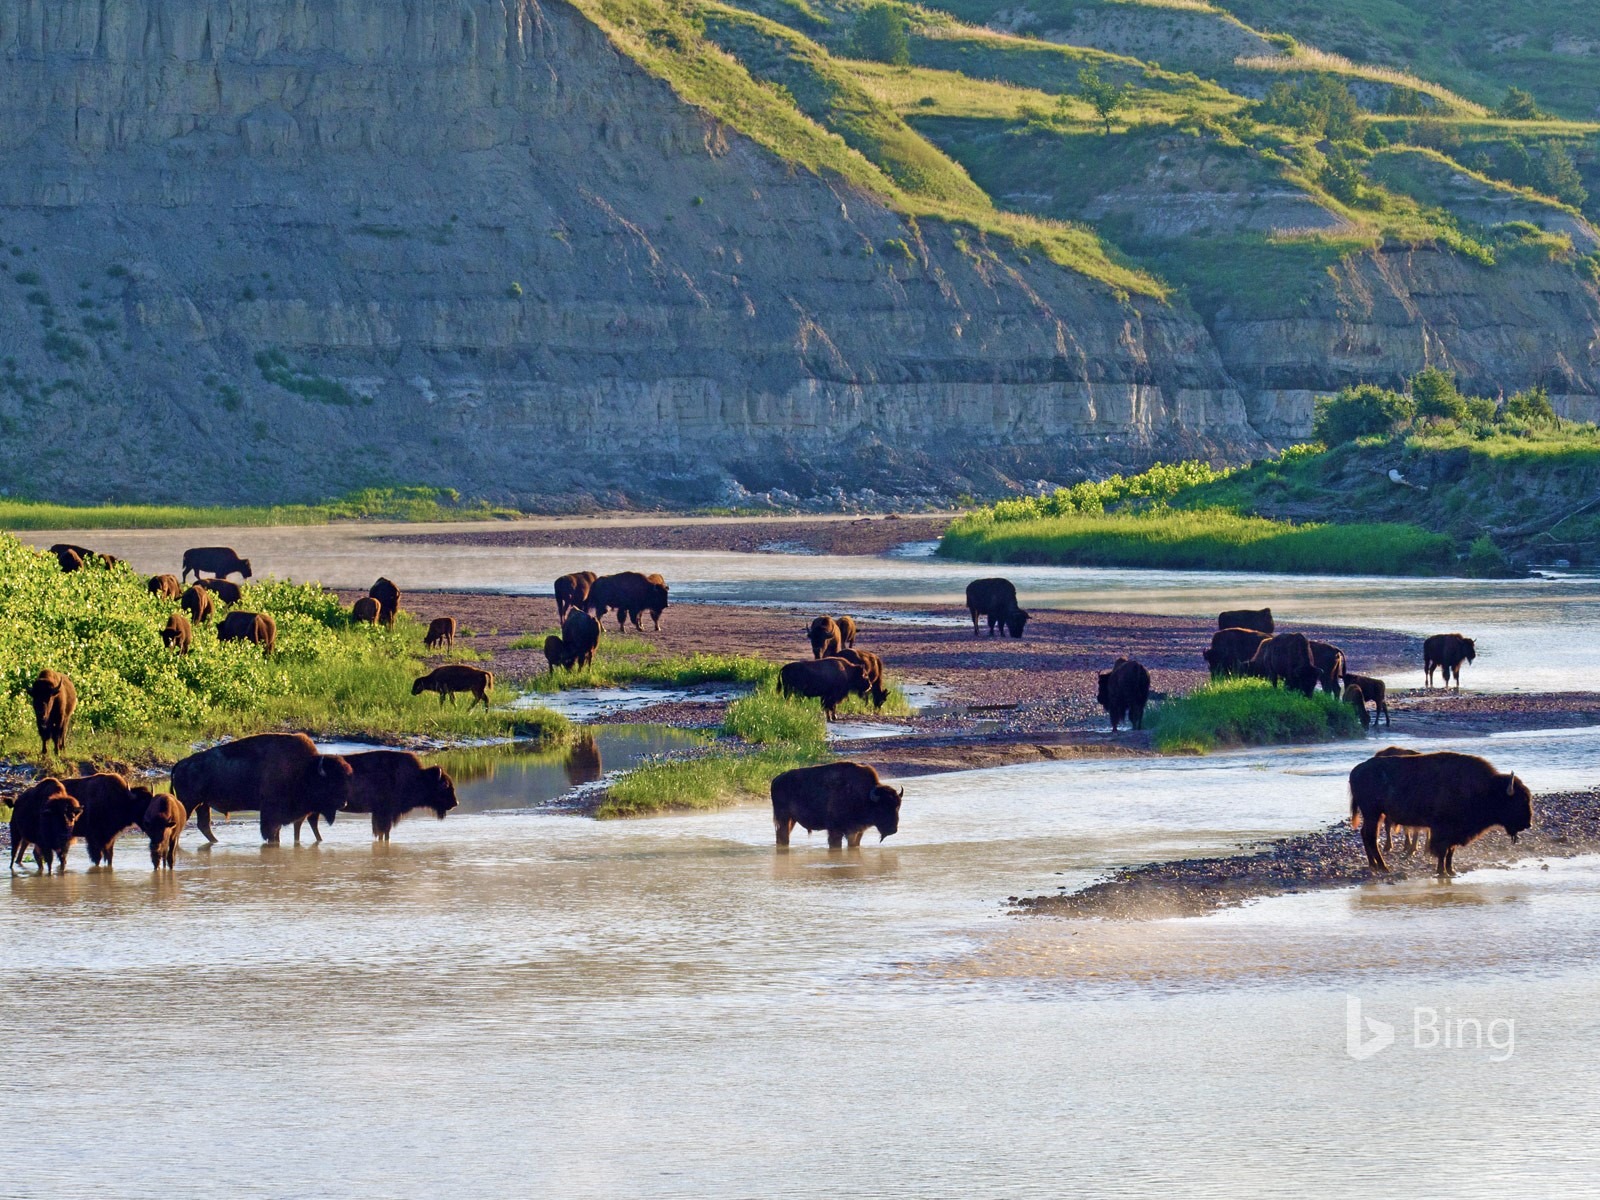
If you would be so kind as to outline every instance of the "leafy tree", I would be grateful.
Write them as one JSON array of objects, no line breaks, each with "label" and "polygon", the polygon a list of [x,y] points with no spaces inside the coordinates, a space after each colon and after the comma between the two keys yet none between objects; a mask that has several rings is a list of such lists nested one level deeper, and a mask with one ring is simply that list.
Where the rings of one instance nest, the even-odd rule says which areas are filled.
[{"label": "leafy tree", "polygon": [[1344,389],[1335,396],[1321,399],[1316,404],[1313,427],[1314,437],[1331,447],[1373,434],[1392,434],[1415,417],[1415,405],[1412,398],[1369,384]]},{"label": "leafy tree", "polygon": [[1409,385],[1417,416],[1456,420],[1464,420],[1469,414],[1467,402],[1456,388],[1453,375],[1436,367],[1429,367],[1411,378]]},{"label": "leafy tree", "polygon": [[1396,85],[1391,88],[1385,104],[1385,112],[1390,115],[1414,116],[1426,114],[1432,110],[1424,94],[1413,89]]},{"label": "leafy tree", "polygon": [[1263,122],[1280,125],[1334,141],[1361,141],[1368,123],[1353,94],[1343,82],[1326,77],[1318,76],[1305,78],[1292,85],[1285,82],[1275,83],[1269,90],[1266,98],[1256,105],[1256,117]]},{"label": "leafy tree", "polygon": [[1495,111],[1496,115],[1504,119],[1529,121],[1547,119],[1549,115],[1538,108],[1533,96],[1528,92],[1512,85]]},{"label": "leafy tree", "polygon": [[1564,143],[1552,140],[1541,145],[1539,160],[1540,190],[1572,206],[1581,208],[1588,199],[1588,194],[1570,152]]},{"label": "leafy tree", "polygon": [[1544,386],[1536,386],[1512,395],[1506,402],[1506,413],[1508,417],[1531,423],[1546,424],[1555,424],[1558,419]]},{"label": "leafy tree", "polygon": [[1102,79],[1097,68],[1087,67],[1079,70],[1077,94],[1092,106],[1104,124],[1105,133],[1110,134],[1112,118],[1128,101],[1131,90],[1127,84],[1115,84]]},{"label": "leafy tree", "polygon": [[857,20],[853,34],[853,51],[861,57],[897,66],[908,65],[910,60],[909,24],[904,13],[898,6],[886,3],[874,3],[865,8]]}]

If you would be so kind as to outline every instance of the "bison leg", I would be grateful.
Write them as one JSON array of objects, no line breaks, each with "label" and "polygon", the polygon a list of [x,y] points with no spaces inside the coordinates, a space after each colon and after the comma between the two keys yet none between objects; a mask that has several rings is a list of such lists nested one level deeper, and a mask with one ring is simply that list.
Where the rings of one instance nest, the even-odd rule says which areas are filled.
[{"label": "bison leg", "polygon": [[263,843],[274,845],[280,845],[281,823],[272,820],[267,814],[263,813],[260,820],[260,830]]},{"label": "bison leg", "polygon": [[842,832],[833,830],[827,830],[828,845],[829,849],[842,849],[843,837]]},{"label": "bison leg", "polygon": [[972,621],[975,637],[979,635],[979,614],[977,609],[969,609],[969,613]]},{"label": "bison leg", "polygon": [[775,815],[773,819],[775,831],[776,846],[787,847],[790,843],[790,836],[795,823],[794,818],[783,818]]},{"label": "bison leg", "polygon": [[209,804],[201,803],[194,811],[195,818],[197,827],[209,843],[215,843],[217,838],[212,829],[211,818],[211,808]]},{"label": "bison leg", "polygon": [[1378,820],[1369,818],[1364,811],[1361,833],[1369,864],[1373,869],[1385,872],[1389,870],[1378,848]]},{"label": "bison leg", "polygon": [[858,830],[848,834],[846,841],[848,848],[859,849],[864,832],[864,830]]}]

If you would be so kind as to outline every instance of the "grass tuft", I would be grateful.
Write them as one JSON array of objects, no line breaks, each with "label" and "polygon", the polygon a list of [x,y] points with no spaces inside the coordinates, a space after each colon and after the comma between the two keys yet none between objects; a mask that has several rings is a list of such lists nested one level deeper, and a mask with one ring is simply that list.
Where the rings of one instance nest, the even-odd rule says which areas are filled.
[{"label": "grass tuft", "polygon": [[1310,698],[1259,679],[1230,679],[1207,684],[1187,696],[1161,703],[1153,712],[1150,727],[1154,745],[1160,752],[1205,754],[1215,749],[1239,746],[1325,741],[1361,737],[1361,723],[1352,706],[1320,691]]}]

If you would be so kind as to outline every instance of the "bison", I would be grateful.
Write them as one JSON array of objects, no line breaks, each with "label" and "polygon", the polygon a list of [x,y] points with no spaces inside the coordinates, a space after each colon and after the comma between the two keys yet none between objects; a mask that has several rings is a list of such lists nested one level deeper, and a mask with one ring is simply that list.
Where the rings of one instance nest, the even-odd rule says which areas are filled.
[{"label": "bison", "polygon": [[195,816],[197,826],[210,843],[217,840],[211,828],[210,812],[259,811],[262,841],[277,845],[282,827],[315,813],[331,823],[348,801],[352,769],[343,757],[320,754],[311,739],[303,734],[268,733],[249,736],[193,754],[173,765],[172,786],[178,800]]},{"label": "bison", "polygon": [[1110,716],[1112,732],[1116,732],[1123,717],[1128,717],[1133,730],[1141,730],[1145,709],[1150,695],[1150,677],[1148,671],[1137,661],[1119,657],[1110,671],[1098,675],[1098,701]]},{"label": "bison", "polygon": [[469,692],[475,697],[469,704],[469,709],[480,700],[487,711],[489,707],[488,693],[494,688],[494,675],[487,670],[463,664],[451,664],[438,667],[413,682],[413,695],[420,695],[428,691],[437,692],[442,706],[447,698],[453,703],[456,693]]},{"label": "bison", "polygon": [[181,581],[176,577],[170,574],[162,574],[149,577],[147,586],[150,593],[173,602],[179,601],[184,590]]},{"label": "bison", "polygon": [[868,683],[870,697],[875,709],[881,709],[888,698],[884,666],[881,658],[874,653],[853,648],[846,648],[837,651],[830,656],[861,667]]},{"label": "bison", "polygon": [[857,635],[857,626],[853,617],[847,616],[836,616],[834,619],[839,631],[839,636],[842,648],[853,648]]},{"label": "bison", "polygon": [[[404,751],[376,750],[349,756],[347,760],[353,771],[349,799],[343,811],[370,814],[373,837],[380,841],[389,842],[392,829],[402,816],[418,808],[429,808],[441,821],[458,803],[451,777],[438,766],[424,766],[416,754]],[[318,814],[312,813],[307,818],[317,841],[322,841],[318,825]]]},{"label": "bison", "polygon": [[562,638],[556,635],[548,635],[545,639],[543,649],[544,655],[547,661],[548,673],[553,674],[557,667],[566,668],[570,667],[571,663]]},{"label": "bison", "polygon": [[29,846],[33,847],[36,869],[49,874],[56,861],[64,871],[67,851],[75,835],[74,829],[81,812],[80,804],[65,788],[60,779],[49,777],[18,794],[13,803],[10,824],[11,854],[10,866],[13,874]]},{"label": "bison", "polygon": [[668,606],[668,587],[659,575],[644,575],[634,570],[596,578],[591,587],[584,607],[598,619],[603,619],[608,611],[616,610],[619,632],[624,628],[626,619],[631,618],[636,630],[641,628],[639,617],[645,610],[653,613],[659,626],[659,614]]},{"label": "bison", "polygon": [[820,616],[813,619],[807,629],[807,637],[813,651],[814,660],[834,654],[843,647],[841,632],[835,620],[830,616]]},{"label": "bison", "polygon": [[1426,686],[1432,688],[1435,668],[1443,668],[1443,686],[1449,687],[1453,671],[1457,690],[1460,690],[1460,667],[1463,661],[1471,663],[1475,660],[1475,640],[1456,633],[1429,636],[1424,643],[1424,662]]},{"label": "bison", "polygon": [[[669,588],[662,576],[656,573],[652,573],[645,576],[652,589],[649,601],[644,610],[649,612],[652,618],[653,630],[659,631],[660,618],[668,604]],[[636,629],[639,624],[638,618],[639,613],[635,611],[630,614]]]},{"label": "bison", "polygon": [[1369,864],[1378,871],[1389,870],[1378,848],[1379,824],[1429,830],[1429,852],[1435,857],[1440,878],[1454,875],[1454,852],[1498,824],[1514,840],[1533,824],[1532,799],[1530,789],[1513,774],[1499,773],[1483,758],[1454,752],[1412,753],[1383,752],[1356,766],[1350,773],[1351,821],[1360,828]]},{"label": "bison", "polygon": [[218,601],[229,606],[238,605],[243,598],[243,588],[238,584],[226,579],[208,577],[196,581],[198,585],[204,587]]},{"label": "bison", "polygon": [[59,672],[46,668],[41,670],[29,687],[29,694],[38,734],[41,740],[41,757],[45,757],[52,744],[58,757],[63,754],[77,703],[76,690],[70,678]]},{"label": "bison", "polygon": [[593,661],[601,634],[601,626],[597,619],[581,608],[570,608],[562,624],[561,636],[567,661],[564,665],[582,668],[590,665]]},{"label": "bison", "polygon": [[380,577],[369,590],[369,596],[378,601],[380,610],[379,615],[379,623],[392,630],[399,608],[401,595],[397,586],[386,578]]},{"label": "bison", "polygon": [[1261,644],[1249,665],[1252,672],[1266,678],[1275,687],[1282,683],[1289,689],[1298,690],[1309,698],[1315,691],[1320,680],[1308,639],[1301,633],[1274,635]]},{"label": "bison", "polygon": [[1234,627],[1220,630],[1213,634],[1211,647],[1201,655],[1208,664],[1212,679],[1243,673],[1263,643],[1269,640],[1270,635],[1241,627]]},{"label": "bison", "polygon": [[191,572],[199,580],[203,573],[216,577],[224,577],[237,573],[244,579],[251,579],[252,573],[250,561],[241,557],[230,547],[197,547],[184,551],[180,581],[186,582]]},{"label": "bison", "polygon": [[59,566],[62,572],[69,573],[79,570],[85,565],[83,557],[71,548],[52,549],[57,558]]},{"label": "bison", "polygon": [[775,776],[770,787],[777,846],[788,846],[792,830],[797,824],[809,831],[826,830],[829,848],[836,849],[847,843],[851,848],[857,848],[866,829],[875,826],[882,840],[896,832],[904,789],[896,790],[881,782],[872,766],[847,761],[792,769]]},{"label": "bison", "polygon": [[160,632],[160,636],[165,647],[169,649],[176,648],[180,655],[189,653],[192,643],[192,628],[188,619],[182,613],[171,613],[166,624]]},{"label": "bison", "polygon": [[1345,672],[1345,661],[1342,650],[1327,643],[1311,640],[1309,644],[1322,688],[1330,695],[1339,695],[1341,690],[1341,680]]},{"label": "bison", "polygon": [[457,627],[454,617],[445,616],[431,619],[424,641],[424,649],[436,649],[442,645],[447,653],[452,651]]},{"label": "bison", "polygon": [[78,802],[82,810],[74,829],[75,835],[83,839],[92,865],[98,866],[103,858],[108,867],[113,865],[115,839],[126,829],[139,823],[152,798],[151,790],[141,786],[131,787],[121,774],[105,772],[64,781],[64,787]]},{"label": "bison", "polygon": [[189,587],[181,597],[180,604],[192,622],[202,624],[210,621],[214,614],[214,603],[208,590],[196,584]]},{"label": "bison", "polygon": [[990,637],[994,636],[997,626],[1014,638],[1020,638],[1030,615],[1019,608],[1015,587],[1010,581],[1002,578],[987,578],[971,582],[966,589],[966,605],[972,620],[975,637],[979,634],[979,616],[986,616]]},{"label": "bison", "polygon": [[360,598],[353,602],[350,612],[350,619],[353,624],[369,624],[376,625],[379,620],[381,610],[379,602],[373,597],[367,596]]},{"label": "bison", "polygon": [[1386,702],[1386,686],[1383,681],[1375,678],[1346,672],[1343,677],[1347,687],[1352,685],[1359,688],[1363,701],[1362,706],[1364,712],[1366,703],[1373,703],[1375,707],[1373,719],[1381,718],[1386,725],[1392,724]]},{"label": "bison", "polygon": [[1353,707],[1356,711],[1363,729],[1367,728],[1372,724],[1366,705],[1366,699],[1362,688],[1357,684],[1351,683],[1347,676],[1342,695],[1343,701]]},{"label": "bison", "polygon": [[1256,631],[1270,636],[1276,632],[1271,609],[1267,607],[1260,610],[1230,610],[1219,613],[1217,630],[1224,630],[1234,628]]},{"label": "bison", "polygon": [[554,581],[553,589],[557,607],[558,621],[563,621],[568,610],[573,608],[584,609],[587,605],[591,588],[597,577],[595,572],[589,571],[568,573]]},{"label": "bison", "polygon": [[138,822],[139,828],[148,837],[152,868],[173,869],[182,830],[188,819],[187,809],[170,793],[154,794]]},{"label": "bison", "polygon": [[785,664],[779,671],[779,690],[782,695],[820,699],[826,721],[835,720],[837,706],[852,693],[867,698],[871,689],[862,666],[834,657],[817,660],[802,660]]},{"label": "bison", "polygon": [[261,646],[264,653],[269,655],[275,652],[276,627],[274,619],[268,614],[235,610],[227,615],[218,627],[218,642],[237,641],[247,641]]}]

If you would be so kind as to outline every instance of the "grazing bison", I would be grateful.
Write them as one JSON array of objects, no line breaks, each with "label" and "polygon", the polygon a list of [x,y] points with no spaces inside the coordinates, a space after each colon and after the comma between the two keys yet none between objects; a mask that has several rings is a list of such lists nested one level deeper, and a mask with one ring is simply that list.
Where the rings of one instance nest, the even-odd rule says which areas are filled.
[{"label": "grazing bison", "polygon": [[369,596],[378,601],[380,609],[379,622],[387,628],[393,627],[400,604],[401,595],[397,586],[386,578],[380,577],[369,590]]},{"label": "grazing bison", "polygon": [[1019,608],[1015,587],[1010,581],[1002,578],[985,578],[970,583],[966,589],[966,605],[972,620],[975,637],[979,634],[979,616],[986,616],[990,637],[994,636],[997,626],[1014,638],[1020,638],[1030,615]]},{"label": "grazing bison", "polygon": [[275,651],[276,628],[274,619],[268,614],[235,610],[227,615],[218,627],[218,642],[237,641],[249,641],[262,647],[264,653],[270,655]]},{"label": "grazing bison", "polygon": [[199,580],[204,573],[215,577],[224,577],[237,573],[244,579],[251,579],[252,573],[250,561],[241,557],[229,547],[197,547],[184,551],[180,580],[186,582],[191,573]]},{"label": "grazing bison", "polygon": [[[438,766],[425,766],[413,752],[378,750],[348,756],[348,760],[353,772],[349,799],[343,811],[370,814],[373,837],[387,843],[393,827],[404,814],[420,808],[429,808],[441,821],[458,803],[451,777]],[[318,814],[312,812],[307,819],[318,842],[322,841],[318,825]]]},{"label": "grazing bison", "polygon": [[882,659],[874,653],[853,648],[844,648],[830,656],[860,666],[864,672],[870,691],[870,696],[875,709],[881,709],[888,698],[885,670]]},{"label": "grazing bison", "polygon": [[1308,639],[1302,633],[1276,635],[1263,642],[1249,664],[1252,672],[1268,679],[1275,688],[1281,683],[1289,689],[1298,690],[1309,698],[1315,691],[1320,680]]},{"label": "grazing bison", "polygon": [[193,623],[205,623],[210,621],[214,614],[214,604],[210,592],[197,584],[189,587],[181,597],[180,604]]},{"label": "grazing bison", "polygon": [[584,609],[587,605],[591,588],[597,577],[595,572],[589,571],[569,573],[557,579],[553,587],[557,608],[558,621],[563,621],[568,610],[573,608]]},{"label": "grazing bison", "polygon": [[1384,752],[1356,766],[1350,774],[1351,819],[1360,829],[1370,866],[1383,872],[1388,870],[1377,843],[1380,824],[1429,830],[1429,851],[1435,858],[1439,877],[1454,875],[1454,852],[1497,824],[1513,839],[1532,825],[1532,792],[1513,774],[1498,773],[1484,758],[1453,752],[1413,753]]},{"label": "grazing bison", "polygon": [[197,826],[210,843],[217,840],[211,828],[210,812],[259,811],[262,841],[277,845],[281,829],[315,812],[330,823],[349,800],[352,769],[343,757],[319,754],[314,743],[305,734],[257,734],[207,749],[179,761],[172,769],[172,786],[178,800],[195,816]]},{"label": "grazing bison", "polygon": [[1337,696],[1341,691],[1341,680],[1345,672],[1345,660],[1341,649],[1326,643],[1313,640],[1309,642],[1320,682],[1325,692]]},{"label": "grazing bison", "polygon": [[1098,674],[1098,701],[1110,716],[1112,732],[1116,732],[1122,719],[1128,717],[1133,730],[1141,730],[1144,714],[1150,691],[1150,677],[1148,671],[1137,661],[1119,657],[1110,671]]},{"label": "grazing bison", "polygon": [[853,648],[857,635],[857,624],[852,617],[846,615],[834,617],[835,622],[838,627],[842,648]]},{"label": "grazing bison", "polygon": [[841,632],[835,620],[830,616],[820,616],[813,619],[807,630],[807,637],[813,651],[814,660],[834,654],[843,647]]},{"label": "grazing bison", "polygon": [[170,793],[159,793],[154,795],[138,822],[140,829],[148,838],[153,868],[173,869],[182,830],[188,818],[187,809]]},{"label": "grazing bison", "polygon": [[1213,634],[1211,646],[1203,655],[1213,679],[1244,673],[1256,653],[1271,636],[1246,628],[1238,627],[1222,629]]},{"label": "grazing bison", "polygon": [[436,649],[442,645],[447,652],[452,651],[457,627],[454,617],[445,616],[431,619],[424,641],[425,649]]},{"label": "grazing bison", "polygon": [[82,810],[74,828],[75,835],[83,839],[92,865],[98,866],[103,858],[108,867],[113,865],[115,840],[123,831],[139,822],[153,797],[150,789],[141,786],[131,787],[122,775],[114,773],[100,773],[63,781],[65,788],[79,804]]},{"label": "grazing bison", "polygon": [[68,543],[56,543],[49,547],[49,552],[58,556],[68,553],[76,555],[82,565],[86,565],[98,557],[95,552],[84,546]]},{"label": "grazing bison", "polygon": [[882,840],[896,832],[904,789],[898,791],[882,783],[871,766],[845,761],[789,770],[772,779],[771,789],[776,845],[787,846],[796,823],[808,831],[826,830],[830,849],[836,849],[845,844],[857,848],[866,829],[875,826]]},{"label": "grazing bison", "polygon": [[469,704],[468,708],[481,701],[487,711],[489,707],[489,692],[494,688],[494,677],[491,672],[477,667],[461,664],[451,664],[438,667],[413,682],[413,695],[420,695],[427,691],[438,692],[441,706],[448,697],[453,704],[456,693],[469,692],[475,697]]},{"label": "grazing bison", "polygon": [[564,665],[582,668],[591,665],[602,633],[599,621],[581,608],[570,608],[562,624],[561,636],[567,661]]},{"label": "grazing bison", "polygon": [[1381,718],[1386,725],[1391,724],[1388,707],[1386,703],[1386,685],[1382,680],[1346,672],[1343,678],[1347,686],[1353,685],[1359,688],[1363,701],[1363,710],[1368,702],[1375,704],[1374,720]]},{"label": "grazing bison", "polygon": [[150,593],[173,602],[179,601],[183,593],[183,586],[178,578],[170,574],[160,574],[149,578],[147,586]]},{"label": "grazing bison", "polygon": [[182,613],[172,613],[160,633],[164,646],[169,649],[176,648],[180,654],[188,654],[192,644],[192,628],[188,619]]},{"label": "grazing bison", "polygon": [[1270,607],[1259,610],[1231,610],[1220,613],[1218,619],[1218,630],[1224,630],[1232,628],[1253,630],[1267,635],[1275,634],[1274,621]]},{"label": "grazing bison", "polygon": [[557,667],[568,668],[571,664],[565,645],[561,637],[554,635],[549,635],[545,639],[543,649],[547,662],[549,674],[553,674]]},{"label": "grazing bison", "polygon": [[633,570],[597,578],[592,584],[585,605],[597,619],[603,619],[608,611],[616,610],[619,633],[623,628],[627,619],[631,618],[636,630],[642,629],[638,617],[645,611],[651,611],[659,625],[659,614],[668,606],[668,589],[660,575],[645,575]]},{"label": "grazing bison", "polygon": [[1475,640],[1456,633],[1429,636],[1424,643],[1424,661],[1426,686],[1432,687],[1435,668],[1443,668],[1443,686],[1449,687],[1453,671],[1457,691],[1460,689],[1460,667],[1463,661],[1468,663],[1475,661]]},{"label": "grazing bison", "polygon": [[779,690],[782,695],[820,699],[826,721],[835,720],[837,706],[852,693],[867,698],[870,689],[865,670],[857,664],[835,656],[816,660],[802,660],[785,664],[779,671]]},{"label": "grazing bison", "polygon": [[70,573],[80,569],[84,566],[84,558],[75,551],[69,548],[51,550],[57,558],[61,571],[65,573]]},{"label": "grazing bison", "polygon": [[230,606],[239,604],[243,597],[243,590],[241,586],[229,580],[218,578],[204,578],[196,581],[198,585],[204,587],[217,601]]},{"label": "grazing bison", "polygon": [[381,606],[375,598],[368,596],[360,598],[353,602],[350,613],[352,623],[359,624],[377,624],[381,613]]},{"label": "grazing bison", "polygon": [[1372,719],[1368,712],[1366,705],[1366,700],[1363,690],[1359,685],[1349,681],[1347,676],[1347,681],[1343,689],[1342,698],[1344,702],[1351,705],[1356,711],[1363,729],[1369,728]]},{"label": "grazing bison", "polygon": [[49,777],[23,791],[14,799],[10,824],[11,854],[10,867],[14,873],[29,846],[33,847],[36,869],[49,874],[56,861],[64,871],[67,851],[75,835],[74,829],[81,812],[80,804],[65,788],[61,780]]},{"label": "grazing bison", "polygon": [[71,679],[62,673],[46,668],[41,670],[28,689],[41,745],[41,758],[47,754],[49,747],[53,745],[57,756],[63,755],[77,702],[76,691]]}]

